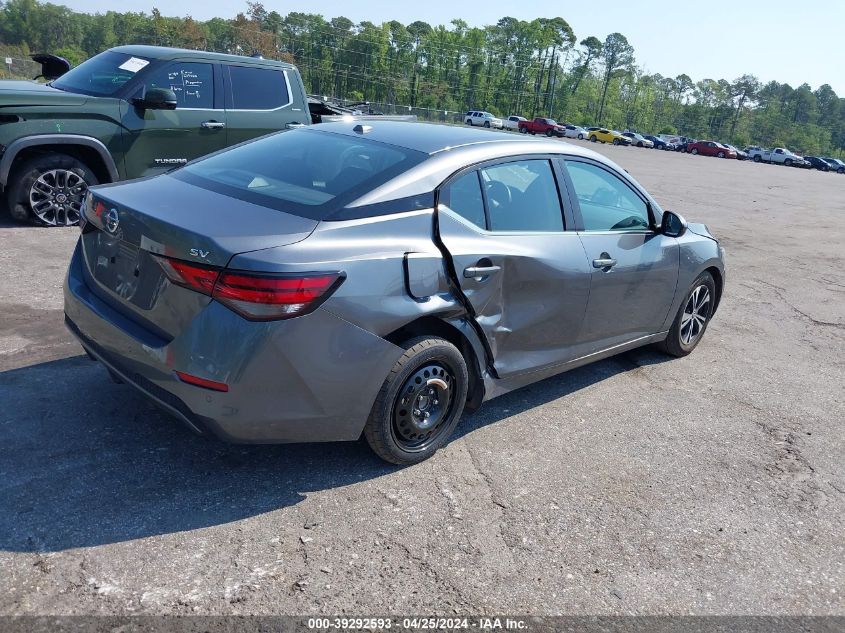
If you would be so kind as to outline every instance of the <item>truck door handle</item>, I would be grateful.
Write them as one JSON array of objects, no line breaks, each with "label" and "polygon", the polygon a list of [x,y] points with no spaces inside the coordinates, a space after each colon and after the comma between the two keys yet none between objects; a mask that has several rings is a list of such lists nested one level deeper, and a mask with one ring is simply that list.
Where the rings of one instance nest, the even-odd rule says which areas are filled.
[{"label": "truck door handle", "polygon": [[500,266],[493,265],[489,266],[481,266],[483,267],[475,266],[464,268],[463,274],[465,278],[470,278],[485,277],[491,275],[501,270]]},{"label": "truck door handle", "polygon": [[225,127],[225,122],[220,122],[212,120],[208,120],[201,123],[201,127],[207,129],[221,129]]},{"label": "truck door handle", "polygon": [[608,256],[603,253],[601,257],[593,260],[592,263],[593,267],[599,269],[609,269],[617,264],[617,260]]}]

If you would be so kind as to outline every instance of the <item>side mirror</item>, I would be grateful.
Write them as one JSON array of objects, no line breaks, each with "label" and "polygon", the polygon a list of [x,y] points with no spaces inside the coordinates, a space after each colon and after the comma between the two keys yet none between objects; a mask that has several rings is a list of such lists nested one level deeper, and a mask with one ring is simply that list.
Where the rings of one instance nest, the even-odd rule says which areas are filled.
[{"label": "side mirror", "polygon": [[131,103],[136,107],[143,109],[151,109],[174,110],[177,106],[177,98],[174,91],[166,88],[150,88],[144,92],[143,97],[131,99]]},{"label": "side mirror", "polygon": [[671,211],[664,211],[661,222],[661,234],[671,237],[680,237],[687,231],[687,221],[680,215]]}]

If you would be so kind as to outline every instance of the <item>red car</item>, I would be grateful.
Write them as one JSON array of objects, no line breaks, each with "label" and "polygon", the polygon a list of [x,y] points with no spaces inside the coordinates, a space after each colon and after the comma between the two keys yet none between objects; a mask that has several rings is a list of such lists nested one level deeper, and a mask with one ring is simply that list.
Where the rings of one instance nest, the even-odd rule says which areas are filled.
[{"label": "red car", "polygon": [[700,154],[706,156],[713,156],[721,158],[729,158],[736,159],[737,155],[735,151],[717,142],[709,141],[697,141],[688,144],[686,151],[692,154]]}]

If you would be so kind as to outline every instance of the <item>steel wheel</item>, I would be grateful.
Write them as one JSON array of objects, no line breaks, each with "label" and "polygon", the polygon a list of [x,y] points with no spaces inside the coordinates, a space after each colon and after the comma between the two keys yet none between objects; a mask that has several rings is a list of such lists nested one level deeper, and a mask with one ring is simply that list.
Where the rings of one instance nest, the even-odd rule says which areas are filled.
[{"label": "steel wheel", "polygon": [[88,185],[84,179],[73,171],[65,169],[52,169],[41,174],[30,187],[29,196],[29,201],[33,214],[44,224],[52,226],[66,226],[79,224],[85,195],[88,189]]},{"label": "steel wheel", "polygon": [[681,340],[684,345],[690,345],[696,341],[703,331],[711,312],[711,297],[710,290],[704,285],[700,285],[694,289],[689,298],[686,305],[681,319],[680,330],[680,336]]},{"label": "steel wheel", "polygon": [[443,362],[433,362],[422,367],[412,374],[403,384],[394,404],[391,431],[394,441],[406,452],[421,452],[438,440],[441,433],[448,428],[447,422],[454,406],[455,400],[453,396],[455,379],[453,374]]}]

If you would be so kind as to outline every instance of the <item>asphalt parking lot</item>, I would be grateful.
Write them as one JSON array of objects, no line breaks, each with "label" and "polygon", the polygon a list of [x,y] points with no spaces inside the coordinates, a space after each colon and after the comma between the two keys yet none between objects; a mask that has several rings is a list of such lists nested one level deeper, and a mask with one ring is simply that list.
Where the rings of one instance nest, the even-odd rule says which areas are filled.
[{"label": "asphalt parking lot", "polygon": [[576,370],[495,400],[464,420],[451,444],[426,463],[400,470],[380,462],[364,443],[239,447],[197,437],[88,360],[62,325],[61,283],[78,230],[23,227],[0,215],[0,614],[454,614],[490,612],[528,614],[845,614],[845,402],[845,176],[632,148],[597,146],[638,178],[666,207],[708,225],[727,248],[727,288],[720,308],[700,347],[688,358],[673,361],[647,348]]}]

